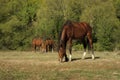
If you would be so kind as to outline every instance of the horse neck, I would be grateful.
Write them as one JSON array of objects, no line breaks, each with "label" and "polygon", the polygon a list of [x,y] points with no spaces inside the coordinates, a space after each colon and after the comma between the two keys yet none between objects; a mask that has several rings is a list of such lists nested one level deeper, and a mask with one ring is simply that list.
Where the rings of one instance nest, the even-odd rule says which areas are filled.
[{"label": "horse neck", "polygon": [[63,29],[60,40],[64,41],[66,37],[66,31],[67,30]]}]

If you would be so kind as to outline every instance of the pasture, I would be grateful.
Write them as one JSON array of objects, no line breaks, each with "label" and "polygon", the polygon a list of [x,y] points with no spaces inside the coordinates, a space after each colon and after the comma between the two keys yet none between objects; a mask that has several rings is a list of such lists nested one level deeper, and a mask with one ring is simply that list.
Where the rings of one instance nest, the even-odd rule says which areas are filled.
[{"label": "pasture", "polygon": [[51,53],[41,53],[37,52],[37,53],[32,52],[6,51],[1,51],[0,54],[0,80],[120,80],[120,52],[95,52],[95,55],[96,59],[94,60],[91,59],[91,55],[89,54],[86,55],[86,59],[84,60],[81,59],[82,55],[82,52],[80,51],[73,51],[73,55],[72,58],[73,58],[72,62],[64,62],[62,63],[58,62],[58,54],[57,52]]}]

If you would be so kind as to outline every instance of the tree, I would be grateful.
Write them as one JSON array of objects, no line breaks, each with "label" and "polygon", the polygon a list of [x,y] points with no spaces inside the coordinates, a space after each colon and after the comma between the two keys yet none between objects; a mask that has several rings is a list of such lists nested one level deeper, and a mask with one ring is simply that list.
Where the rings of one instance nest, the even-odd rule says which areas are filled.
[{"label": "tree", "polygon": [[2,36],[1,40],[0,40],[2,44],[0,47],[6,49],[10,49],[15,50],[20,48],[24,49],[24,46],[30,45],[27,43],[30,43],[29,37],[31,37],[32,33],[31,35],[32,31],[32,23],[35,17],[34,15],[35,15],[36,6],[32,3],[36,3],[34,1],[30,1],[26,0],[26,2],[22,1],[10,0],[5,0],[7,1],[2,1],[2,6],[1,4],[3,12],[1,10],[0,12],[2,12],[0,17],[1,17],[0,24],[0,31],[2,32],[0,32]]},{"label": "tree", "polygon": [[118,21],[115,14],[115,9],[113,4],[112,3],[114,2],[107,0],[109,1],[103,2],[105,1],[98,2],[100,1],[93,3],[92,2],[92,6],[87,7],[83,12],[81,16],[81,21],[86,21],[92,25],[93,29],[93,37],[96,37],[97,39],[97,43],[100,45],[99,50],[113,50],[113,47],[116,46],[112,43],[114,43],[113,35],[115,30],[118,25],[117,26]]},{"label": "tree", "polygon": [[0,44],[0,49],[9,49],[16,50],[20,49],[23,50],[29,48],[31,43],[32,39],[37,36],[39,37],[43,37],[44,39],[49,37],[54,39],[58,39],[59,33],[61,29],[61,28],[66,20],[70,20],[79,22],[83,22],[81,21],[87,22],[92,26],[93,30],[93,40],[98,47],[98,50],[112,50],[116,49],[120,49],[119,43],[120,45],[120,26],[119,28],[120,22],[120,0],[68,0],[19,0],[0,0]]},{"label": "tree", "polygon": [[120,0],[115,0],[113,3],[116,9],[116,15],[119,20],[120,20]]}]

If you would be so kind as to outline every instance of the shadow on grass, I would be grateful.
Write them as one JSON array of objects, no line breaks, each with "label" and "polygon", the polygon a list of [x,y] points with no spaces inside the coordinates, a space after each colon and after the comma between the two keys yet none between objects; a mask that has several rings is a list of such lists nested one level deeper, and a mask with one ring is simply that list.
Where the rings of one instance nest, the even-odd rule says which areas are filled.
[{"label": "shadow on grass", "polygon": [[[80,58],[73,58],[72,61],[76,61],[82,59]],[[83,60],[92,59],[92,57],[91,57],[87,57]],[[95,61],[97,59],[100,59],[100,57],[95,57]]]},{"label": "shadow on grass", "polygon": [[80,58],[73,58],[72,61],[76,61],[82,59]]}]

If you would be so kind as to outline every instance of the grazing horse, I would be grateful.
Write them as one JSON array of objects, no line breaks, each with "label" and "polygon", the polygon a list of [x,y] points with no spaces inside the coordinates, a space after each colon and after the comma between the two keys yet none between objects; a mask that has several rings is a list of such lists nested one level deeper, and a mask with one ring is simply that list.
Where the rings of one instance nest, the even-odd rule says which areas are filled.
[{"label": "grazing horse", "polygon": [[[72,40],[75,39],[81,40],[83,44],[84,48],[84,52],[82,58],[83,60],[86,54],[86,50],[87,44],[90,49],[91,49],[92,53],[92,59],[96,58],[94,56],[93,46],[92,39],[92,29],[89,24],[88,24],[85,22],[78,22],[66,21],[66,23],[64,24],[60,33],[59,42],[58,53],[59,57],[59,61],[62,62],[63,61],[63,57],[65,57],[65,61],[69,61],[67,60],[71,61],[72,59],[71,60],[72,55],[71,57],[72,51],[71,53],[72,49]],[[70,51],[69,59],[67,58],[66,49],[67,41],[69,45],[69,53]],[[89,41],[86,41],[86,37],[87,39]]]},{"label": "grazing horse", "polygon": [[47,39],[46,42],[46,51],[49,52],[47,51],[52,51],[53,53],[54,44],[54,40],[50,39]]},{"label": "grazing horse", "polygon": [[32,41],[32,46],[34,51],[36,52],[37,48],[38,47],[40,51],[40,49],[43,43],[43,40],[40,38],[34,38]]},{"label": "grazing horse", "polygon": [[44,39],[41,45],[41,51],[46,53],[47,51],[46,39],[45,41]]}]

